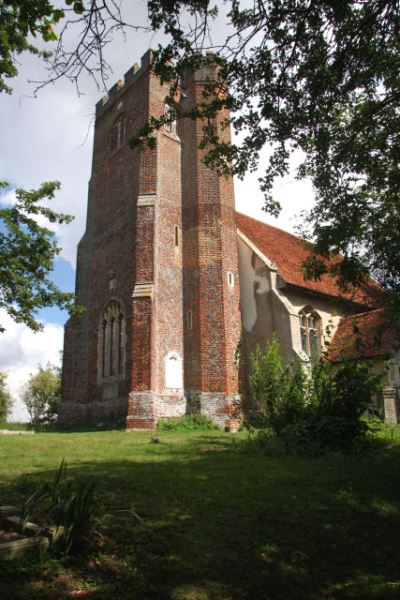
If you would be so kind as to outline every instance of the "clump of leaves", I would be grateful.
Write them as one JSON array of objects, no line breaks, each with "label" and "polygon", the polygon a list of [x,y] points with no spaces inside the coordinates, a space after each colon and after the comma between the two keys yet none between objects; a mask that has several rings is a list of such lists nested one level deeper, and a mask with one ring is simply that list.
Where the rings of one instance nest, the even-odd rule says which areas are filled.
[{"label": "clump of leaves", "polygon": [[198,431],[204,431],[217,430],[219,427],[204,415],[196,413],[183,416],[184,417],[177,417],[159,420],[157,424],[157,431],[173,431],[177,432]]},{"label": "clump of leaves", "polygon": [[51,483],[45,481],[32,495],[23,506],[23,520],[27,521],[32,516],[38,515],[46,519],[56,526],[56,531],[61,533],[58,539],[58,547],[67,554],[74,552],[81,551],[89,542],[94,530],[94,520],[96,507],[95,490],[95,483],[76,479],[66,479],[67,462],[63,459]]},{"label": "clump of leaves", "polygon": [[343,356],[341,364],[335,364],[322,357],[312,370],[300,361],[287,364],[282,357],[277,339],[275,337],[263,353],[258,347],[251,357],[252,370],[249,380],[255,411],[261,428],[249,443],[268,454],[303,453],[319,453],[326,450],[349,451],[357,450],[364,442],[369,428],[367,423],[362,417],[371,401],[371,397],[380,389],[381,374],[372,374],[366,363],[360,360],[350,360]]},{"label": "clump of leaves", "polygon": [[285,362],[281,354],[279,343],[275,335],[264,352],[258,345],[251,356],[251,372],[249,378],[249,382],[251,393],[251,403],[257,420],[262,426],[267,427],[278,434],[287,426],[298,419],[304,410],[305,404],[309,395],[308,389],[309,378],[300,359],[289,363]]}]

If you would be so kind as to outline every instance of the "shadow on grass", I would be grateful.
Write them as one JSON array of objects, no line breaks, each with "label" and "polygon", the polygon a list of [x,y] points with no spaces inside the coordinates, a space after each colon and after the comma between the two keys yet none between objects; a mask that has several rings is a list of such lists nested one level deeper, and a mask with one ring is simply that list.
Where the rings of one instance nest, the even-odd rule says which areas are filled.
[{"label": "shadow on grass", "polygon": [[[174,448],[168,448],[169,460],[162,462],[118,460],[69,466],[69,476],[96,479],[99,500],[97,550],[86,558],[41,560],[0,568],[0,597],[7,598],[63,600],[76,597],[98,600],[124,597],[135,600],[183,600],[308,599],[396,599],[400,597],[399,559],[400,553],[399,527],[400,455],[398,450],[350,457],[331,456],[315,459],[280,458],[276,459],[244,455],[231,448],[228,442],[206,435],[195,438],[184,459],[174,460]],[[53,473],[48,471],[20,478],[9,491],[24,497],[40,479],[51,479]]]}]

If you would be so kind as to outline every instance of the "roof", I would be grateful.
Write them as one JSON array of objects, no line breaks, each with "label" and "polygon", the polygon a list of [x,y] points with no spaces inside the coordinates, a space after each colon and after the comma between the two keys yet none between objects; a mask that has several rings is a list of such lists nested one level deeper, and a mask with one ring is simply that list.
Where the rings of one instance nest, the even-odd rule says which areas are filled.
[{"label": "roof", "polygon": [[370,311],[356,314],[342,318],[331,343],[328,353],[328,359],[335,361],[344,358],[363,358],[382,357],[391,355],[397,345],[396,336],[394,330],[385,325],[384,313],[384,309],[381,308]]},{"label": "roof", "polygon": [[[301,238],[285,231],[242,214],[236,212],[236,221],[238,230],[252,242],[266,258],[276,265],[280,277],[288,284],[301,287],[311,291],[346,299],[365,306],[374,306],[378,304],[377,297],[380,293],[380,288],[377,283],[370,279],[367,283],[353,290],[344,292],[339,286],[336,279],[325,273],[320,280],[306,280],[303,275],[302,264],[311,255],[310,244]],[[341,260],[340,255],[334,260]]]}]

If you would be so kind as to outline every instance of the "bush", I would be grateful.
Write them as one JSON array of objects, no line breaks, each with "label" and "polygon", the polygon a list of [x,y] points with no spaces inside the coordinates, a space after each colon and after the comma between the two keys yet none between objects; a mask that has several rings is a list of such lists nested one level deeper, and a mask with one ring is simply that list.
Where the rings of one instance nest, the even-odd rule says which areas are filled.
[{"label": "bush", "polygon": [[198,431],[202,431],[219,430],[218,426],[215,424],[204,415],[198,413],[194,413],[180,417],[175,417],[167,419],[160,419],[157,424],[157,431],[173,431],[177,432]]},{"label": "bush", "polygon": [[282,358],[278,341],[275,336],[264,353],[257,345],[256,351],[250,355],[251,371],[249,379],[251,394],[251,403],[255,411],[256,420],[276,433],[280,433],[286,426],[300,418],[304,411],[307,398],[308,380],[303,364],[300,359],[293,361],[287,365]]},{"label": "bush", "polygon": [[251,374],[249,380],[254,405],[263,427],[249,443],[270,454],[293,453],[319,453],[326,449],[348,451],[356,450],[364,443],[368,425],[361,418],[370,402],[372,395],[378,391],[381,378],[381,374],[371,374],[366,363],[362,361],[351,361],[343,359],[340,365],[335,365],[322,357],[309,375],[300,360],[285,364],[280,353],[278,342],[275,337],[264,353],[258,347],[251,357]]},{"label": "bush", "polygon": [[313,370],[313,378],[316,410],[310,415],[315,433],[322,444],[334,449],[349,449],[359,443],[368,430],[368,426],[361,418],[370,403],[372,395],[377,392],[380,386],[381,374],[371,374],[367,364],[362,361],[350,361],[344,359],[340,365],[334,365],[326,360],[322,359]]}]

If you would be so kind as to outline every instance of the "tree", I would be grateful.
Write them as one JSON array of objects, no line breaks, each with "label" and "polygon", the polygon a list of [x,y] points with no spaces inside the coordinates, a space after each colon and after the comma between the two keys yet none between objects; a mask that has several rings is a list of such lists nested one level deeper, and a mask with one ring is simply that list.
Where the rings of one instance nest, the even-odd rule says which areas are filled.
[{"label": "tree", "polygon": [[[153,24],[160,24],[172,36],[172,43],[159,50],[158,71],[175,83],[184,69],[199,61],[198,50],[207,47],[218,51],[216,59],[220,65],[219,89],[229,88],[229,95],[213,93],[198,109],[198,115],[205,117],[204,140],[211,147],[207,162],[223,174],[232,173],[242,177],[257,166],[260,150],[266,144],[272,145],[272,154],[260,184],[265,196],[265,209],[272,214],[279,213],[279,206],[272,195],[275,178],[287,173],[291,152],[300,149],[304,154],[304,160],[298,170],[298,178],[311,177],[316,195],[316,205],[306,217],[309,237],[316,242],[316,255],[304,265],[306,275],[319,278],[323,272],[330,271],[343,284],[360,282],[367,273],[372,273],[391,294],[390,299],[400,308],[400,206],[398,188],[400,176],[400,71],[399,2],[392,0],[351,1],[255,0],[250,8],[237,0],[229,1],[231,32],[219,47],[208,41],[207,28],[210,15],[207,3],[177,2],[170,4],[157,0],[150,3]],[[230,124],[242,137],[241,144],[227,145],[219,140],[211,119],[223,105],[231,110]],[[193,11],[202,23],[184,35],[183,13]],[[329,264],[320,259],[340,252],[344,259]],[[174,67],[165,68],[169,61],[174,61]]]},{"label": "tree", "polygon": [[9,393],[7,385],[7,373],[3,372],[0,372],[0,422],[4,422],[6,421],[11,408],[12,402],[11,394]]},{"label": "tree", "polygon": [[23,396],[23,400],[26,406],[31,419],[32,423],[35,428],[44,423],[52,422],[56,419],[58,411],[58,407],[61,401],[61,381],[60,368],[48,363],[44,369],[40,364],[37,374],[30,374]]},{"label": "tree", "polygon": [[[124,21],[121,14],[120,3],[113,0],[65,0],[56,4],[50,0],[0,0],[0,91],[13,92],[5,80],[17,76],[16,56],[24,52],[38,55],[47,62],[49,69],[49,81],[53,82],[63,76],[78,84],[80,76],[84,73],[88,73],[99,83],[104,85],[110,68],[103,54],[103,50],[116,31],[126,27],[151,31],[150,27],[130,24]],[[65,32],[72,27],[74,28],[76,45],[69,49],[65,43]],[[32,38],[42,40],[47,47],[49,42],[55,42],[55,47],[41,49],[32,43]]]},{"label": "tree", "polygon": [[[25,191],[21,189],[16,189],[16,201],[13,205],[0,207],[0,260],[2,267],[0,274],[0,307],[5,309],[15,321],[24,323],[34,330],[39,330],[43,326],[34,318],[37,310],[54,304],[73,311],[74,294],[61,292],[48,277],[52,270],[55,256],[61,251],[54,238],[54,233],[46,227],[38,224],[37,216],[45,217],[51,223],[67,223],[73,220],[70,216],[58,213],[40,204],[40,200],[53,198],[55,190],[59,189],[59,182],[46,182],[37,190]],[[0,187],[6,187],[6,183],[0,183]],[[0,326],[0,332],[5,329]]]},{"label": "tree", "polygon": [[[207,164],[223,174],[234,174],[240,177],[256,169],[262,147],[270,144],[272,152],[260,184],[265,196],[265,209],[274,215],[280,211],[273,194],[273,181],[288,172],[290,155],[296,150],[302,150],[304,159],[298,170],[298,178],[311,177],[316,194],[316,205],[306,217],[307,234],[315,243],[315,256],[304,265],[306,276],[319,278],[327,270],[344,285],[358,283],[371,272],[389,292],[388,299],[394,308],[400,308],[400,217],[398,192],[400,176],[400,51],[400,0],[254,0],[252,5],[239,0],[226,0],[227,14],[221,16],[229,24],[225,39],[214,44],[212,21],[218,18],[218,9],[205,0],[148,0],[149,21],[153,31],[163,30],[171,42],[159,47],[155,70],[162,78],[172,84],[169,100],[181,117],[204,118],[204,145],[208,147]],[[76,81],[83,69],[104,81],[106,66],[103,56],[104,45],[109,38],[110,27],[123,28],[125,24],[113,0],[74,2],[65,3],[77,12],[83,30],[73,51],[65,52],[62,41],[64,28],[50,62],[50,80],[65,75]],[[174,99],[183,70],[198,66],[203,60],[201,52],[216,51],[214,59],[219,65],[219,77],[215,85],[210,84],[209,95],[188,115]],[[214,122],[215,115],[224,107],[230,108],[231,117],[225,124],[240,134],[241,142],[228,145],[220,140]],[[150,132],[164,123],[164,116],[145,125],[142,135],[151,142]],[[338,253],[344,256],[342,261],[327,262],[322,259]],[[41,32],[38,19],[36,31]]]}]

